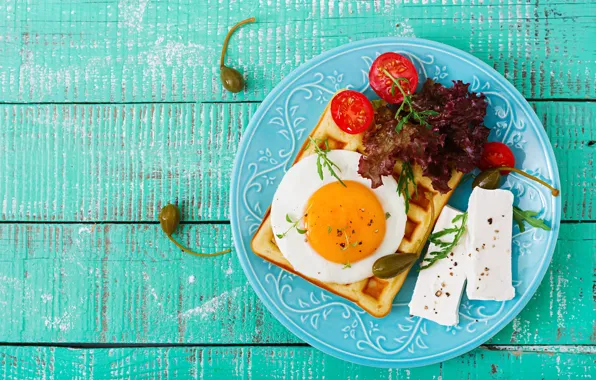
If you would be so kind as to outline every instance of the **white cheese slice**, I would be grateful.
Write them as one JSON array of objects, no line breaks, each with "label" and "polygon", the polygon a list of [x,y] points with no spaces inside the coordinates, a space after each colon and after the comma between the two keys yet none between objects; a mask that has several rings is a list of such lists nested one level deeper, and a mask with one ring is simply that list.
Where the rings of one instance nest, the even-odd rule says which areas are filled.
[{"label": "white cheese slice", "polygon": [[515,291],[512,285],[512,261],[511,257],[512,243],[512,207],[514,196],[509,190],[487,190],[476,186],[470,197],[468,207],[468,232],[466,273],[468,282],[467,287],[467,297],[472,300],[488,300],[503,301],[512,299],[515,295]]},{"label": "white cheese slice", "polygon": [[[420,271],[416,283],[412,299],[409,304],[410,314],[431,320],[441,325],[450,326],[458,324],[459,320],[459,306],[461,297],[466,280],[464,265],[467,251],[465,246],[466,234],[465,232],[451,254],[446,258],[437,261],[428,268]],[[451,222],[455,217],[463,213],[445,205],[438,219],[433,232],[437,232],[446,228],[457,227],[461,226],[461,219],[455,223]],[[452,241],[455,234],[450,234],[440,238],[444,241]],[[426,254],[440,249],[431,243]]]}]

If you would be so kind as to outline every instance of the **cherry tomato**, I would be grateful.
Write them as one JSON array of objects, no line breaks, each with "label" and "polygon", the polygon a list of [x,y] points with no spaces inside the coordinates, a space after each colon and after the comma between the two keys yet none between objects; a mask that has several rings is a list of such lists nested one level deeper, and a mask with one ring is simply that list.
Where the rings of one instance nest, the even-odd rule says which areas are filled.
[{"label": "cherry tomato", "polygon": [[357,134],[363,132],[372,124],[374,117],[374,109],[371,102],[366,96],[359,92],[351,90],[345,90],[335,95],[331,102],[331,114],[333,119],[340,129],[350,134]]},{"label": "cherry tomato", "polygon": [[410,94],[414,93],[418,84],[418,75],[414,66],[410,60],[396,53],[390,52],[381,55],[374,61],[369,72],[369,81],[372,88],[378,96],[389,103],[395,104],[402,102],[404,97],[401,91],[394,84],[395,82],[386,74],[389,73],[394,79],[404,78],[408,81],[399,80],[399,83],[406,94]]},{"label": "cherry tomato", "polygon": [[[511,167],[515,167],[515,158],[510,148],[505,144],[498,142],[490,142],[483,145],[483,152],[480,160],[478,166],[482,171],[503,166]],[[501,172],[504,174],[510,173],[508,171]]]}]

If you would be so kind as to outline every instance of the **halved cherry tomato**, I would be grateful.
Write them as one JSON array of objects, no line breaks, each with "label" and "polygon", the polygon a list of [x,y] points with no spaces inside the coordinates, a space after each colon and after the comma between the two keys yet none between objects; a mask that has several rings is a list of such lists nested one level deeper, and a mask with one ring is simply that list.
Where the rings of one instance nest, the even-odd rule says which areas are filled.
[{"label": "halved cherry tomato", "polygon": [[[510,148],[505,144],[498,142],[490,142],[485,144],[484,144],[481,158],[478,165],[479,168],[484,171],[488,169],[500,167],[504,166],[509,167],[515,167],[515,158]],[[510,171],[503,171],[502,174],[508,174]]]},{"label": "halved cherry tomato", "polygon": [[371,102],[366,96],[359,92],[351,90],[345,90],[335,95],[331,102],[331,114],[333,119],[340,129],[350,134],[357,134],[363,132],[372,124],[374,117],[374,109]]},{"label": "halved cherry tomato", "polygon": [[[386,74],[388,73],[395,79],[399,80],[399,83],[406,94],[410,94],[414,93],[418,84],[418,75],[414,66],[410,60],[401,55],[392,52],[388,52],[381,55],[374,61],[369,72],[369,81],[372,88],[378,96],[389,103],[395,104],[402,102],[404,97],[401,91],[394,85],[395,81]],[[401,80],[398,78],[404,78],[407,80]]]}]

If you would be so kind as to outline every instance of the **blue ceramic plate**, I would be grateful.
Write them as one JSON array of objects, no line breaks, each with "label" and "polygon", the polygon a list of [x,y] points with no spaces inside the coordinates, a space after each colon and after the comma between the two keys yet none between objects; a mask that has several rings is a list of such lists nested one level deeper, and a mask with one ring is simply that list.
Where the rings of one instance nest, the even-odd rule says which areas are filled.
[{"label": "blue ceramic plate", "polygon": [[[454,327],[444,327],[430,321],[410,316],[408,307],[417,273],[413,269],[395,300],[390,315],[381,319],[372,317],[350,302],[323,290],[258,258],[251,250],[250,241],[271,201],[278,184],[291,165],[306,137],[314,127],[329,100],[338,89],[351,88],[365,92],[371,98],[375,97],[368,84],[368,71],[374,59],[381,53],[392,51],[408,56],[416,67],[420,76],[420,84],[428,77],[450,87],[452,79],[470,83],[470,90],[485,93],[489,102],[485,124],[492,129],[490,140],[503,142],[510,146],[516,157],[516,166],[549,182],[560,188],[558,172],[553,151],[543,127],[530,106],[512,85],[490,67],[473,56],[449,46],[425,40],[400,38],[383,38],[356,42],[328,51],[305,64],[291,74],[271,92],[257,111],[244,134],[235,162],[231,187],[231,220],[235,245],[243,268],[253,288],[273,315],[292,332],[309,344],[329,354],[348,361],[377,367],[416,367],[444,361],[469,351],[486,341],[512,320],[529,301],[542,279],[551,260],[559,229],[561,208],[560,197],[553,198],[548,190],[515,174],[508,175],[503,187],[512,191],[520,208],[538,211],[553,229],[549,232],[529,227],[523,234],[514,226],[513,253],[513,275],[516,297],[508,302],[471,301],[463,297],[460,309],[460,324]],[[449,204],[465,210],[471,186],[469,182],[457,188]]]}]

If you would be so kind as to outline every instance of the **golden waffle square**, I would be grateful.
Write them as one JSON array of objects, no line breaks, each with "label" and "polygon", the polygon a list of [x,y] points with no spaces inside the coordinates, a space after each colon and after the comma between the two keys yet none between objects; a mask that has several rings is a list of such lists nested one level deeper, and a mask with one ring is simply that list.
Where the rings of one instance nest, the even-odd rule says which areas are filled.
[{"label": "golden waffle square", "polygon": [[[263,221],[252,240],[251,246],[256,255],[328,291],[354,302],[367,312],[376,317],[384,317],[390,312],[393,300],[405,281],[409,270],[404,272],[392,279],[384,280],[373,276],[352,284],[339,284],[319,281],[296,272],[277,247],[271,225],[269,208],[265,214]],[[433,189],[429,178],[422,176],[421,170],[418,166],[414,166],[414,175],[418,190],[417,197],[413,186],[408,190],[412,196],[408,213],[404,238],[399,247],[399,251],[404,252],[420,253],[422,248],[421,241],[425,238],[428,228],[432,228],[442,209],[446,204],[452,192],[441,194]],[[365,153],[362,141],[362,134],[350,135],[340,130],[332,119],[328,105],[317,125],[310,136],[319,141],[327,139],[330,149],[341,149]],[[306,143],[297,156],[295,163],[314,152],[313,146],[305,150]],[[448,185],[454,189],[460,181],[462,174],[454,171]],[[431,193],[435,212],[434,219],[430,220],[432,216],[430,201],[424,196],[427,191]],[[402,162],[395,164],[393,176],[398,180]]]}]

